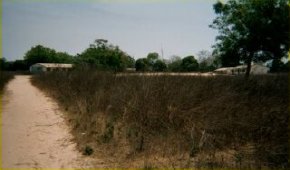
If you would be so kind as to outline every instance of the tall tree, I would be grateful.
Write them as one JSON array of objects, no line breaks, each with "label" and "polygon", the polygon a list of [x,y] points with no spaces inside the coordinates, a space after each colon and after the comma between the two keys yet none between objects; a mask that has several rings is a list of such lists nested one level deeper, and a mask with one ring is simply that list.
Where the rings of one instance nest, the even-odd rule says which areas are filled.
[{"label": "tall tree", "polygon": [[251,69],[251,65],[252,61],[260,61],[264,62],[270,60],[274,62],[280,61],[282,57],[286,56],[289,48],[289,30],[290,32],[289,23],[289,0],[228,0],[226,3],[218,2],[214,4],[214,10],[217,15],[212,24],[211,27],[219,31],[219,36],[216,37],[217,43],[214,47],[215,48],[214,53],[222,58],[222,65],[231,66],[237,65],[241,61],[247,64],[246,76],[248,77]]},{"label": "tall tree", "polygon": [[157,60],[156,61],[153,65],[153,71],[160,71],[158,72],[162,71],[166,71],[167,67],[167,66],[164,61],[163,61],[159,59]]},{"label": "tall tree", "polygon": [[139,58],[141,59],[137,59],[135,65],[136,71],[149,71],[149,63],[147,58]]},{"label": "tall tree", "polygon": [[152,64],[158,60],[159,56],[159,54],[155,52],[152,52],[148,54],[147,57],[147,58],[150,64],[151,63]]},{"label": "tall tree", "polygon": [[137,60],[136,61],[135,65],[136,71],[165,71],[167,67],[164,61],[160,60],[159,58],[159,54],[155,52],[151,52],[150,54],[149,52],[146,58],[141,58]]},{"label": "tall tree", "polygon": [[154,65],[159,58],[159,54],[155,52],[150,52],[152,53],[148,53],[147,58],[146,58],[149,64],[149,69],[150,71],[154,71]]},{"label": "tall tree", "polygon": [[56,52],[55,50],[45,47],[41,45],[36,45],[38,46],[33,47],[28,51],[26,53],[24,57],[25,61],[30,65],[37,63],[45,63],[52,62],[53,58],[55,58]]},{"label": "tall tree", "polygon": [[215,58],[212,54],[212,52],[206,50],[202,50],[197,53],[199,65],[199,71],[203,72],[212,71],[217,68],[218,64]]},{"label": "tall tree", "polygon": [[89,46],[85,51],[76,57],[76,65],[84,65],[89,66],[92,68],[104,70],[109,70],[120,71],[126,68],[127,67],[133,67],[134,65],[134,59],[127,54],[121,50],[120,51],[119,47],[108,43],[108,41],[103,39],[96,39],[94,43]]},{"label": "tall tree", "polygon": [[7,64],[8,66],[6,58],[0,58],[0,70],[3,71],[1,70],[6,70],[7,68]]},{"label": "tall tree", "polygon": [[168,70],[172,72],[178,72],[182,71],[181,65],[182,61],[181,57],[177,56],[172,56],[169,61],[168,66]]},{"label": "tall tree", "polygon": [[182,71],[188,72],[189,71],[197,71],[199,67],[199,65],[197,61],[194,57],[195,56],[188,56],[184,58],[183,57],[181,65],[182,69]]}]

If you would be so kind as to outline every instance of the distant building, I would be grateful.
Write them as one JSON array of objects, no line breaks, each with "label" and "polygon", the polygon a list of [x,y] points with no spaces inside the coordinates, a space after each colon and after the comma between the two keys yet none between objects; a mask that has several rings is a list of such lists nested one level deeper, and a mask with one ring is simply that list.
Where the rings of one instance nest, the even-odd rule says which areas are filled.
[{"label": "distant building", "polygon": [[231,71],[235,68],[233,67],[225,67],[221,68],[214,70],[214,73],[225,74],[233,74],[233,71]]},{"label": "distant building", "polygon": [[[231,67],[226,67],[217,69],[214,71],[215,73],[236,75],[245,74],[247,66],[245,65],[239,65],[241,66]],[[263,65],[259,64],[253,64],[252,63],[251,68],[250,74],[267,74],[269,72],[269,68]]]},{"label": "distant building", "polygon": [[71,64],[54,63],[37,63],[30,66],[30,72],[33,73],[40,73],[52,71],[67,71],[71,69],[72,69],[73,65]]},{"label": "distant building", "polygon": [[126,68],[125,71],[128,72],[135,72],[136,70],[136,68]]}]

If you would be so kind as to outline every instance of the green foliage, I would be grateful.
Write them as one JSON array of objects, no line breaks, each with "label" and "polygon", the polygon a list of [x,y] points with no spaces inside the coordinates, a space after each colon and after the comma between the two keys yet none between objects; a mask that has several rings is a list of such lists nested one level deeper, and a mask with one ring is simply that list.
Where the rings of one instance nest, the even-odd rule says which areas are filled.
[{"label": "green foliage", "polygon": [[210,66],[206,61],[201,61],[199,64],[199,71],[203,72],[207,72],[215,70],[217,68],[215,66],[211,64]]},{"label": "green foliage", "polygon": [[92,69],[105,70],[121,71],[129,67],[134,67],[135,63],[134,59],[121,50],[120,50],[118,46],[114,46],[108,43],[108,41],[103,39],[97,39],[94,43],[82,53],[74,57],[65,52],[58,52],[53,49],[45,47],[41,45],[34,46],[29,50],[25,53],[24,60],[19,60],[12,62],[6,62],[6,60],[1,60],[1,69],[12,70],[12,71],[19,70],[28,70],[29,66],[30,66],[36,63],[74,63],[77,68],[87,67]]},{"label": "green foliage", "polygon": [[289,61],[285,63],[280,60],[273,60],[271,64],[270,71],[271,72],[275,73],[276,72],[289,72]]},{"label": "green foliage", "polygon": [[73,57],[68,54],[64,52],[57,52],[53,49],[48,48],[41,45],[36,45],[38,46],[33,47],[28,51],[26,53],[24,57],[24,59],[28,66],[32,65],[36,63],[72,63],[73,61]]},{"label": "green foliage", "polygon": [[74,59],[72,58],[74,57],[65,52],[56,52],[55,58],[53,58],[52,57],[51,62],[56,63],[72,63]]},{"label": "green foliage", "polygon": [[23,70],[21,71],[28,70],[29,68],[27,62],[24,60],[15,60],[14,62],[10,62],[10,64],[8,68],[7,69],[7,70],[14,71],[19,71]]},{"label": "green foliage", "polygon": [[149,71],[149,63],[147,59],[148,58],[139,58],[141,59],[137,59],[135,65],[136,71]]},{"label": "green foliage", "polygon": [[7,61],[6,61],[5,57],[0,59],[1,70],[4,71],[25,71],[29,69],[29,67],[26,61],[24,60]]},{"label": "green foliage", "polygon": [[76,57],[76,61],[75,63],[77,67],[80,66],[88,66],[91,68],[101,70],[108,70],[121,71],[128,67],[130,67],[134,66],[134,59],[119,49],[119,47],[108,44],[108,41],[103,39],[97,39],[94,44],[91,44],[89,48],[88,48],[82,53]]},{"label": "green foliage", "polygon": [[178,72],[182,71],[181,65],[182,61],[181,57],[177,56],[173,56],[169,62],[168,66],[168,70],[172,72]]},{"label": "green foliage", "polygon": [[38,46],[33,47],[25,53],[24,60],[6,61],[6,59],[1,59],[0,61],[2,70],[13,71],[27,71],[31,65],[32,65],[36,63],[72,63],[73,61],[73,57],[65,52],[57,52],[53,49],[48,48],[41,45],[36,45]]},{"label": "green foliage", "polygon": [[182,71],[188,72],[193,71],[197,71],[199,67],[199,65],[197,61],[194,57],[195,56],[188,56],[182,59],[181,68],[182,66]]},{"label": "green foliage", "polygon": [[[289,37],[290,33],[289,22],[289,0],[230,0],[225,2],[227,3],[218,2],[213,6],[217,16],[210,27],[219,30],[219,36],[216,37],[217,43],[214,47],[214,54],[221,57],[222,66],[237,66],[241,61],[247,63],[250,68],[249,62],[258,61],[279,60],[288,53],[289,45]],[[246,70],[248,75],[250,70]]]},{"label": "green foliage", "polygon": [[199,58],[198,57],[199,61],[199,71],[203,72],[207,72],[215,70],[219,65],[217,60],[211,53],[211,52],[204,50],[201,51],[197,54]]},{"label": "green foliage", "polygon": [[168,62],[168,71],[173,72],[187,72],[194,71],[207,72],[212,71],[218,67],[219,66],[219,62],[217,57],[212,56],[210,52],[203,50],[198,53],[199,59],[199,61],[198,61],[193,57],[195,56],[188,56],[182,59],[181,57],[177,56],[173,56]]},{"label": "green foliage", "polygon": [[159,54],[155,52],[151,53],[150,52],[147,56],[147,59],[151,66],[152,65],[159,59]]},{"label": "green foliage", "polygon": [[167,66],[164,61],[160,60],[159,58],[159,54],[155,52],[154,52],[147,54],[147,58],[141,58],[137,60],[136,61],[135,65],[136,71],[166,71],[167,67]]},{"label": "green foliage", "polygon": [[161,72],[162,71],[166,71],[167,67],[167,65],[161,60],[156,60],[154,64],[153,65],[153,71],[157,71]]},{"label": "green foliage", "polygon": [[0,58],[0,69],[1,71],[6,70],[7,66],[7,62],[5,58]]}]

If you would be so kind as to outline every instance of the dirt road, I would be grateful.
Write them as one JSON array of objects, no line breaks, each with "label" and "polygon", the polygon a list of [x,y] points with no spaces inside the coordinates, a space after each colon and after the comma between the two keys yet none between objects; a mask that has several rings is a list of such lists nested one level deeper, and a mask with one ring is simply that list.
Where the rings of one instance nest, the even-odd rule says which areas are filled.
[{"label": "dirt road", "polygon": [[[5,168],[88,168],[92,167],[92,162],[91,158],[83,156],[75,149],[75,144],[71,141],[72,137],[69,132],[68,128],[58,108],[56,103],[35,87],[31,85],[29,76],[16,76],[13,80],[8,83],[2,98],[2,120],[1,124],[2,128],[2,162],[2,167]],[[102,162],[97,163],[102,167]]]}]

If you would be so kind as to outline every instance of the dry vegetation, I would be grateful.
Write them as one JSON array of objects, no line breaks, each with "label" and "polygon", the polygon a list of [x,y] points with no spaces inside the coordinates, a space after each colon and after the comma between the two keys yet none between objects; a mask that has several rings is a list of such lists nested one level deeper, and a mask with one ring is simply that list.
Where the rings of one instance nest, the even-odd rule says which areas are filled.
[{"label": "dry vegetation", "polygon": [[0,71],[0,91],[2,92],[4,87],[9,81],[9,80],[13,79],[14,75],[12,73]]},{"label": "dry vegetation", "polygon": [[288,168],[288,76],[253,76],[248,79],[237,76],[194,77],[184,76],[117,76],[112,74],[87,71],[80,72],[62,72],[33,76],[32,83],[55,98],[66,112],[78,147],[84,154],[102,156],[115,167],[175,167],[184,168],[188,167],[227,168]]}]

